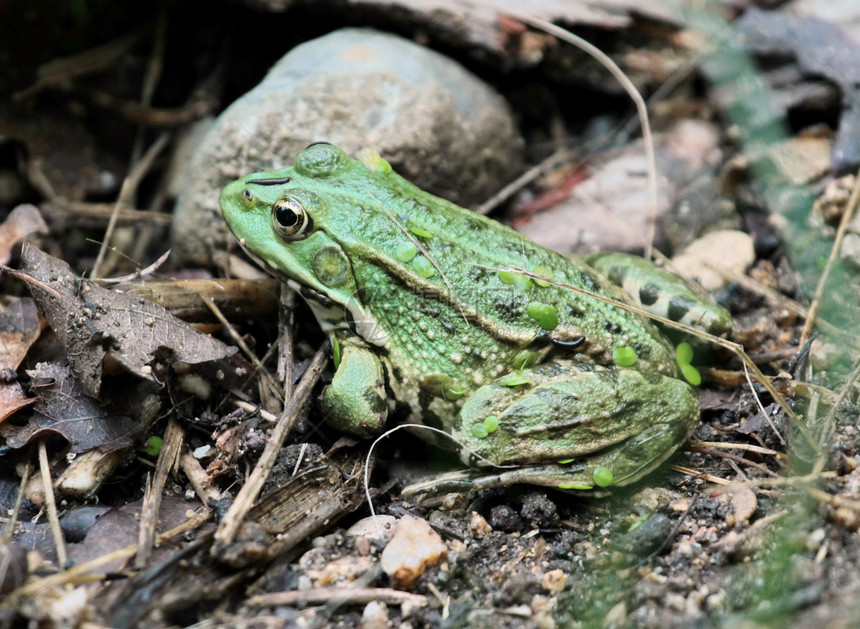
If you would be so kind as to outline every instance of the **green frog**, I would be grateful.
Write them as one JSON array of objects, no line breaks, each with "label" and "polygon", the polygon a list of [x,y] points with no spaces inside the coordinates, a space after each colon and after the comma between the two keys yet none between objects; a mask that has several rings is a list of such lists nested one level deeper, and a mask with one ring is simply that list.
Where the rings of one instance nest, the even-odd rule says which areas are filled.
[{"label": "green frog", "polygon": [[[691,386],[681,379],[672,346],[646,317],[569,287],[623,302],[629,299],[619,287],[641,272],[642,261],[613,257],[588,261],[568,258],[536,244],[506,226],[427,193],[393,172],[387,161],[369,151],[356,161],[331,144],[317,143],[304,150],[291,168],[248,175],[224,187],[219,203],[229,228],[248,252],[304,298],[333,344],[335,374],[321,396],[328,422],[337,428],[366,438],[380,433],[389,417],[443,431],[484,484],[530,483],[586,493],[635,482],[665,460],[690,436],[699,419],[699,402]],[[673,319],[708,319],[724,326],[729,314],[691,296],[665,297],[660,280],[636,284],[645,301]],[[438,443],[435,431],[415,430],[416,434]]]}]

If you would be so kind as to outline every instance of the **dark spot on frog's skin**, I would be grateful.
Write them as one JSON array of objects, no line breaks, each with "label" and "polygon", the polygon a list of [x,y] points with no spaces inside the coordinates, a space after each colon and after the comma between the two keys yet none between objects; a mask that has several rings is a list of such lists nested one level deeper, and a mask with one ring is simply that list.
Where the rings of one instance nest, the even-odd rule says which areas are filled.
[{"label": "dark spot on frog's skin", "polygon": [[670,299],[667,314],[669,319],[673,321],[679,321],[688,313],[690,309],[694,307],[695,303],[689,299],[683,296],[676,296]]},{"label": "dark spot on frog's skin", "polygon": [[603,320],[603,326],[609,333],[615,335],[619,335],[623,333],[623,329],[618,323],[607,320]]},{"label": "dark spot on frog's skin", "polygon": [[484,282],[490,273],[488,269],[484,267],[477,266],[473,266],[468,270],[467,275],[468,279],[473,283],[478,282]]},{"label": "dark spot on frog's skin", "polygon": [[410,414],[411,408],[408,403],[399,401],[395,403],[393,410],[393,414],[395,417],[402,418],[406,417]]},{"label": "dark spot on frog's skin", "polygon": [[588,290],[592,292],[598,292],[599,286],[596,280],[589,274],[584,272],[579,273],[581,284]]},{"label": "dark spot on frog's skin", "polygon": [[575,318],[581,318],[586,314],[582,310],[575,306],[567,303],[566,308],[568,315]]},{"label": "dark spot on frog's skin", "polygon": [[633,343],[632,346],[635,352],[638,359],[647,360],[651,358],[653,352],[650,346],[639,343]]},{"label": "dark spot on frog's skin", "polygon": [[[534,373],[541,377],[550,378],[565,375],[567,368],[556,362],[552,361],[550,362],[544,363],[533,368]],[[577,364],[578,367],[581,371],[585,365]]]},{"label": "dark spot on frog's skin", "polygon": [[580,336],[574,337],[568,339],[554,338],[551,339],[553,344],[557,347],[569,350],[575,350],[582,349],[586,341],[586,337],[581,335]]},{"label": "dark spot on frog's skin", "polygon": [[520,320],[524,313],[525,306],[522,299],[517,295],[508,294],[494,301],[493,306],[494,310],[498,313],[500,319],[506,322],[514,322]]},{"label": "dark spot on frog's skin", "polygon": [[398,382],[402,382],[403,378],[402,374],[402,370],[398,367],[393,367],[392,371],[393,379]]},{"label": "dark spot on frog's skin", "polygon": [[429,410],[429,404],[435,399],[439,399],[435,395],[426,391],[420,391],[418,398],[419,404],[421,411],[421,420],[423,424],[440,430],[444,430],[444,423],[437,413]]},{"label": "dark spot on frog's skin", "polygon": [[466,222],[469,229],[477,231],[483,230],[485,226],[479,221],[470,217]]},{"label": "dark spot on frog's skin", "polygon": [[426,315],[427,317],[438,318],[441,316],[442,312],[441,306],[436,302],[428,301],[429,300],[424,300],[419,302],[419,306],[423,315]]},{"label": "dark spot on frog's skin", "polygon": [[629,269],[625,267],[615,266],[610,268],[607,275],[607,279],[614,284],[618,286],[622,286]]},{"label": "dark spot on frog's skin", "polygon": [[659,297],[660,293],[659,287],[653,284],[647,284],[639,288],[639,300],[642,305],[647,306],[653,305]]},{"label": "dark spot on frog's skin", "polygon": [[656,386],[658,386],[661,384],[663,377],[658,374],[644,372],[640,375],[642,379],[649,384]]},{"label": "dark spot on frog's skin", "polygon": [[387,408],[387,402],[384,396],[379,395],[376,389],[372,387],[368,387],[363,391],[362,396],[368,404],[371,411],[375,413],[383,413]]}]

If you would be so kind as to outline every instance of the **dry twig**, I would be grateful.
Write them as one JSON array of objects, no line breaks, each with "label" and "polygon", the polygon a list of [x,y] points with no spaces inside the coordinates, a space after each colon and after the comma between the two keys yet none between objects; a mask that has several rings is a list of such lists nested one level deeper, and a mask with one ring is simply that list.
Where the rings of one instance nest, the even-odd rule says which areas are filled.
[{"label": "dry twig", "polygon": [[169,475],[176,465],[184,439],[184,431],[175,418],[171,418],[168,423],[161,449],[157,460],[154,480],[150,483],[148,478],[142,507],[138,537],[138,550],[134,564],[136,569],[144,569],[149,559],[154,541],[156,528],[163,490]]},{"label": "dry twig", "polygon": [[276,461],[279,452],[301,409],[307,400],[314,385],[322,373],[322,369],[328,357],[329,343],[326,342],[319,348],[289,401],[285,406],[277,423],[254,470],[245,483],[225,516],[220,523],[215,535],[216,543],[212,551],[217,553],[232,542],[241,523],[257,498]]}]

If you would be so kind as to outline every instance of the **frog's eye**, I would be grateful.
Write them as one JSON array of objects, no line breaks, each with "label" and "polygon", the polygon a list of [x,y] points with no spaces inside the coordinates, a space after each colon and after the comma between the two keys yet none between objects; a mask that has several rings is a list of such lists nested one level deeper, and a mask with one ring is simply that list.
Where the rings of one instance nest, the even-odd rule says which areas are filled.
[{"label": "frog's eye", "polygon": [[272,209],[272,220],[275,231],[283,238],[287,240],[298,240],[309,235],[313,225],[313,220],[298,200],[286,198],[275,202]]}]

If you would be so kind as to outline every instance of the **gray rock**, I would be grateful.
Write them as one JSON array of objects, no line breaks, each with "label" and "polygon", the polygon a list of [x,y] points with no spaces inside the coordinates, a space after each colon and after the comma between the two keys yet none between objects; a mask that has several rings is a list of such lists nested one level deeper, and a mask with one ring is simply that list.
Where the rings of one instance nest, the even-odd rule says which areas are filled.
[{"label": "gray rock", "polygon": [[206,135],[185,172],[178,175],[185,183],[177,200],[173,236],[173,250],[180,260],[208,263],[213,252],[224,248],[229,238],[217,205],[220,190],[227,182],[250,172],[284,167],[292,163],[299,152],[312,142],[329,141],[355,156],[362,147],[374,148],[391,163],[395,170],[424,189],[467,206],[487,196],[517,172],[521,163],[522,140],[504,101],[485,84],[451,60],[404,39],[366,29],[343,29],[294,48],[271,69],[265,80],[230,106]]}]

